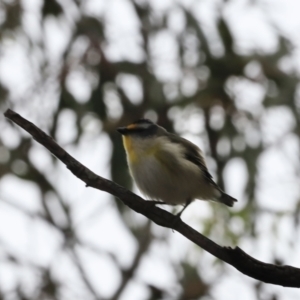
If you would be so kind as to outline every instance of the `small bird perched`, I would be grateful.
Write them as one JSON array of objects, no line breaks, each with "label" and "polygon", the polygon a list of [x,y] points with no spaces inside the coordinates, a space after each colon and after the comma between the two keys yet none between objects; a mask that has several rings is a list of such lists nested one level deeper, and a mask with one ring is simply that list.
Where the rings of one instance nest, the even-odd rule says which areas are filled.
[{"label": "small bird perched", "polygon": [[152,201],[155,203],[175,205],[184,203],[184,207],[178,215],[179,216],[190,203],[195,199],[208,200],[219,202],[231,207],[237,200],[223,192],[219,186],[214,182],[208,170],[201,151],[198,147],[189,141],[167,131],[167,130],[147,119],[141,119],[125,127],[121,127],[116,130],[122,134],[124,147],[126,151],[128,164],[130,173],[140,190],[146,195],[151,198],[160,201]]}]

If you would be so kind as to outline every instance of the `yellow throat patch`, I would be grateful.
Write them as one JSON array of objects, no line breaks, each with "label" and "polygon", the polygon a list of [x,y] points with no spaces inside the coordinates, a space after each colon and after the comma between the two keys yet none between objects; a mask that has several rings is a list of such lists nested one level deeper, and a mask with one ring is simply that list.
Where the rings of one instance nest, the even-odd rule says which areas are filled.
[{"label": "yellow throat patch", "polygon": [[135,144],[134,146],[133,138],[128,135],[124,136],[123,134],[122,138],[123,140],[123,144],[127,154],[128,161],[132,164],[138,163],[139,161],[147,156],[152,155],[156,155],[159,149],[159,145],[154,145],[145,149],[138,148],[137,149]]},{"label": "yellow throat patch", "polygon": [[125,148],[127,155],[128,158],[131,163],[135,163],[138,159],[138,157],[135,152],[133,148],[132,138],[131,137],[127,135],[128,136],[122,136],[124,148]]}]

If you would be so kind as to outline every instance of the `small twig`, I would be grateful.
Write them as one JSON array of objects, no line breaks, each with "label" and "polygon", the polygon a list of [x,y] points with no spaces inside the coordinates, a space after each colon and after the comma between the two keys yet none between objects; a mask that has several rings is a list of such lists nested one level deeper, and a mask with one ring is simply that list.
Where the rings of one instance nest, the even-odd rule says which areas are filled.
[{"label": "small twig", "polygon": [[124,270],[122,270],[123,278],[122,276],[122,281],[120,285],[113,295],[110,300],[117,300],[123,292],[134,275],[135,271],[136,271],[140,264],[140,262],[144,254],[146,253],[152,239],[150,226],[151,222],[148,221],[142,230],[143,232],[143,236],[141,236],[138,240],[139,246],[134,258],[132,265],[128,269]]},{"label": "small twig", "polygon": [[99,300],[102,299],[90,281],[88,277],[87,273],[84,268],[81,260],[75,248],[70,248],[70,253],[72,254],[75,265],[76,265],[80,275],[83,281],[90,292],[93,296],[95,300]]},{"label": "small twig", "polygon": [[111,181],[97,175],[84,166],[70,155],[63,149],[49,136],[33,124],[11,110],[7,110],[4,115],[32,135],[34,139],[48,149],[54,155],[65,164],[70,171],[77,177],[86,183],[86,185],[109,193],[117,197],[126,205],[135,211],[145,216],[157,224],[164,227],[171,228],[185,236],[185,237],[216,257],[231,265],[246,275],[264,282],[289,287],[300,287],[300,269],[290,266],[280,266],[264,263],[253,258],[237,247],[234,249],[220,246],[195,230],[170,213],[144,200],[135,194]]}]

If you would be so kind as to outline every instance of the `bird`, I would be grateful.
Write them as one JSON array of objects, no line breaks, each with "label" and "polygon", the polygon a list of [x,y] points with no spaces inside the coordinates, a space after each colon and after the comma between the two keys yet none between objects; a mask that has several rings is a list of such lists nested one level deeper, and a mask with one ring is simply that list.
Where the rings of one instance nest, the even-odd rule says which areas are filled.
[{"label": "bird", "polygon": [[201,149],[191,142],[175,134],[169,132],[164,128],[148,119],[142,118],[124,127],[117,128],[117,130],[122,136],[123,143],[125,150],[130,174],[138,187],[144,195],[150,198],[153,203],[158,204],[181,205],[185,207],[176,215],[179,217],[190,203],[197,199],[215,201],[226,205],[232,207],[237,200],[224,192],[214,181],[212,176],[209,172]]}]

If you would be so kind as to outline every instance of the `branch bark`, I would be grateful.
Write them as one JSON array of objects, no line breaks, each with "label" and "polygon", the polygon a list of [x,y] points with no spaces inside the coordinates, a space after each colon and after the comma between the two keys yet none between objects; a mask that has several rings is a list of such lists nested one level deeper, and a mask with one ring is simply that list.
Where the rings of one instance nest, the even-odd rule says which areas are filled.
[{"label": "branch bark", "polygon": [[234,248],[224,247],[220,246],[189,226],[180,219],[178,219],[172,214],[154,205],[121,186],[94,173],[79,162],[70,155],[63,149],[49,136],[32,123],[10,109],[3,114],[9,119],[29,133],[35,140],[41,144],[66,165],[69,170],[77,177],[85,183],[87,187],[90,187],[107,192],[117,197],[126,205],[132,209],[148,218],[158,225],[172,229],[180,233],[188,239],[214,256],[231,265],[244,274],[255,279],[268,283],[288,287],[300,287],[300,269],[290,266],[280,266],[262,262],[250,256],[238,247]]}]

